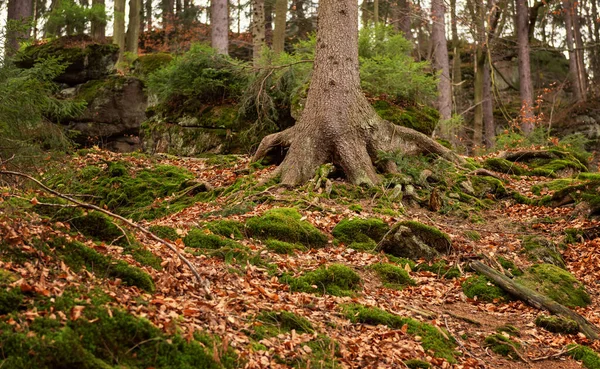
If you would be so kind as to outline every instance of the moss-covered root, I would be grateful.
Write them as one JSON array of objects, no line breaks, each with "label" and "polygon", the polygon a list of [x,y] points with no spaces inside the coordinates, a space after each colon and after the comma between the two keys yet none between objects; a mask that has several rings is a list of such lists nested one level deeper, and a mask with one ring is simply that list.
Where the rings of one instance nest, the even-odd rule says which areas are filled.
[{"label": "moss-covered root", "polygon": [[570,345],[567,350],[570,356],[577,361],[581,361],[584,367],[588,369],[600,369],[600,356],[597,352],[590,348],[585,346],[579,345]]},{"label": "moss-covered root", "polygon": [[539,327],[551,332],[556,333],[576,334],[579,330],[578,324],[574,321],[570,319],[564,317],[558,316],[548,316],[541,314],[535,319],[535,324]]},{"label": "moss-covered root", "polygon": [[518,351],[520,344],[510,339],[508,335],[498,333],[486,337],[484,342],[487,347],[491,348],[493,352],[510,358],[514,360],[519,360],[521,356]]}]

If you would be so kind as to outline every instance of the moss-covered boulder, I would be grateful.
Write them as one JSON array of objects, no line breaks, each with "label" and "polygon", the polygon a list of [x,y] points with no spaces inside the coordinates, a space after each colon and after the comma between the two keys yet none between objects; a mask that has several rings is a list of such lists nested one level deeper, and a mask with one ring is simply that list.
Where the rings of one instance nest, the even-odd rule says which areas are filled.
[{"label": "moss-covered boulder", "polygon": [[522,250],[527,256],[530,261],[556,265],[561,268],[565,268],[565,264],[559,251],[555,243],[540,236],[525,236],[522,241]]},{"label": "moss-covered boulder", "polygon": [[283,275],[280,282],[289,284],[292,291],[296,291],[320,294],[328,294],[336,296],[351,296],[361,289],[361,278],[355,271],[347,266],[340,264],[333,264],[320,267],[299,277],[295,278],[289,275]]},{"label": "moss-covered boulder", "polygon": [[561,268],[551,264],[536,264],[525,270],[524,275],[516,279],[517,282],[529,288],[547,296],[557,302],[569,307],[585,307],[591,303],[591,299],[582,283],[577,280],[571,273]]},{"label": "moss-covered boulder", "polygon": [[342,242],[346,245],[352,248],[354,244],[366,243],[373,244],[373,246],[380,241],[389,230],[389,226],[380,219],[376,218],[365,219],[355,218],[353,219],[345,219],[339,222],[332,231],[333,236],[338,240]]},{"label": "moss-covered boulder", "polygon": [[508,192],[505,187],[503,182],[496,178],[489,176],[475,176],[470,179],[474,192],[474,196],[483,199],[489,197],[499,199],[507,196]]},{"label": "moss-covered boulder", "polygon": [[313,248],[324,247],[327,243],[327,236],[307,221],[301,219],[302,217],[295,208],[278,208],[267,211],[261,216],[248,219],[246,223],[246,230],[251,237],[262,239],[273,239],[293,243],[299,243]]},{"label": "moss-covered boulder", "polygon": [[560,316],[548,316],[543,314],[539,314],[535,321],[536,326],[540,327],[546,330],[554,333],[558,333],[575,334],[579,331],[579,327],[578,323],[570,319]]},{"label": "moss-covered boulder", "polygon": [[115,64],[117,61],[119,53],[119,46],[109,43],[97,43],[92,41],[90,37],[86,36],[77,36],[60,38],[41,44],[34,44],[27,47],[16,55],[15,61],[16,65],[22,68],[31,68],[37,61],[51,57],[60,58],[67,66],[64,72],[56,78],[56,82],[74,85],[84,83],[90,80],[102,79],[113,73]]},{"label": "moss-covered boulder", "polygon": [[140,78],[144,78],[157,70],[162,68],[166,66],[173,60],[173,56],[171,54],[162,52],[152,53],[143,55],[139,57],[134,61],[133,66],[133,70],[134,74]]},{"label": "moss-covered boulder", "polygon": [[278,240],[270,239],[265,242],[266,248],[276,253],[281,254],[293,254],[297,251],[305,251],[307,248],[300,244],[295,244]]},{"label": "moss-covered boulder", "polygon": [[501,153],[497,158],[504,159],[510,162],[517,162],[523,164],[528,168],[526,174],[535,176],[558,177],[569,177],[577,173],[584,172],[588,172],[587,163],[583,157],[576,157],[573,153],[553,148],[552,149],[535,151],[514,151]]},{"label": "moss-covered boulder", "polygon": [[414,221],[403,221],[394,225],[385,238],[379,243],[379,249],[394,256],[401,257],[405,257],[413,260],[424,259],[432,260],[441,254],[445,254],[450,252],[452,248],[452,244],[448,235],[436,228]]},{"label": "moss-covered boulder", "polygon": [[574,203],[577,205],[578,212],[582,215],[591,217],[600,215],[600,180],[594,179],[581,184],[568,186],[562,189],[557,191],[553,194],[549,203],[552,206],[562,206]]}]

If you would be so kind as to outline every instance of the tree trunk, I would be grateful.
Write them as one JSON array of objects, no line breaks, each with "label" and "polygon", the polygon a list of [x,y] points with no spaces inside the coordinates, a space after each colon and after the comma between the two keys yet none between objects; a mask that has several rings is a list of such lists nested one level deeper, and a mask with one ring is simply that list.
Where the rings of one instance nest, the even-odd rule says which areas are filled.
[{"label": "tree trunk", "polygon": [[[105,38],[106,26],[106,21],[97,18],[93,18],[91,22],[91,36],[94,41],[99,42],[104,42]],[[101,8],[105,10],[105,0],[92,0],[92,8]]]},{"label": "tree trunk", "polygon": [[[274,174],[281,174],[281,183],[285,185],[296,185],[304,183],[313,177],[317,168],[323,164],[332,163],[342,169],[350,183],[373,185],[380,181],[373,164],[377,160],[378,152],[402,150],[406,154],[426,152],[437,153],[458,163],[463,160],[427,136],[410,129],[394,125],[380,118],[365,97],[360,87],[358,56],[358,3],[354,0],[321,0],[319,6],[319,26],[313,72],[305,108],[296,125],[284,131],[264,137],[253,159],[255,161],[262,159],[273,149],[288,147],[287,155]],[[385,170],[393,171],[396,166],[386,162]]]},{"label": "tree trunk", "polygon": [[516,0],[517,26],[518,61],[519,79],[521,106],[520,121],[520,127],[524,134],[528,135],[533,131],[535,121],[533,109],[533,88],[531,76],[529,36],[529,17],[528,13],[529,9],[526,0]]},{"label": "tree trunk", "polygon": [[284,51],[285,46],[286,26],[287,8],[288,4],[287,0],[276,0],[275,7],[275,27],[273,35],[273,51],[278,54]]},{"label": "tree trunk", "polygon": [[119,46],[120,51],[119,54],[119,60],[121,62],[125,46],[125,0],[114,0],[114,12],[113,35],[113,43]]},{"label": "tree trunk", "polygon": [[253,60],[254,66],[257,66],[259,61],[261,57],[261,53],[262,49],[265,44],[265,21],[264,0],[251,0],[252,8],[252,29],[253,51]]},{"label": "tree trunk", "polygon": [[588,85],[586,68],[584,58],[584,46],[582,38],[580,22],[579,21],[579,14],[578,10],[580,3],[578,2],[572,2],[572,16],[573,32],[575,43],[576,48],[575,53],[577,57],[577,63],[578,75],[580,86],[582,92],[583,100],[586,100],[587,94],[587,83]]},{"label": "tree trunk", "polygon": [[132,54],[136,56],[138,55],[139,34],[140,28],[140,23],[141,21],[140,16],[142,9],[142,0],[129,0],[129,20],[126,38],[126,46],[125,51]]},{"label": "tree trunk", "polygon": [[489,62],[487,58],[483,68],[483,100],[482,104],[484,129],[484,143],[487,148],[492,148],[495,144],[495,123],[493,113],[493,105],[492,86],[490,66]]},{"label": "tree trunk", "polygon": [[146,0],[145,7],[145,14],[147,31],[152,31],[153,25],[153,7],[152,0]]},{"label": "tree trunk", "polygon": [[452,89],[450,75],[446,36],[445,33],[445,6],[442,0],[432,0],[431,6],[432,28],[432,40],[434,53],[433,64],[435,71],[441,71],[439,77],[437,107],[440,113],[440,121],[437,126],[442,128],[439,132],[443,138],[447,140],[454,140],[455,133],[449,131],[447,121],[451,118],[452,112]]},{"label": "tree trunk", "polygon": [[474,66],[475,70],[474,83],[474,101],[475,107],[474,111],[473,134],[473,147],[478,146],[482,144],[483,130],[483,101],[485,56],[483,46],[478,45],[475,54]]},{"label": "tree trunk", "polygon": [[398,21],[399,25],[399,30],[403,33],[405,38],[410,41],[413,39],[412,34],[411,5],[410,0],[398,0],[399,14],[400,16]]},{"label": "tree trunk", "polygon": [[24,31],[19,31],[20,25],[18,24],[24,24],[30,21],[33,14],[33,0],[11,0],[8,2],[7,17],[8,25],[7,25],[5,49],[5,55],[9,57],[15,54],[19,48],[19,42],[30,37],[31,30],[29,27]]},{"label": "tree trunk", "polygon": [[[593,36],[593,41],[597,46],[593,48],[593,56],[591,62],[593,77],[593,85],[597,86],[600,85],[600,45],[600,27],[600,23],[597,21],[592,23],[593,28],[591,32]],[[591,19],[598,19],[597,1],[591,1],[592,4],[591,9]]]},{"label": "tree trunk", "polygon": [[293,0],[293,8],[295,9],[294,13],[297,30],[297,37],[300,39],[306,39],[313,30],[312,24],[311,20],[306,18],[304,11],[304,5],[306,0]]},{"label": "tree trunk", "polygon": [[374,0],[373,7],[374,5],[373,17],[373,21],[376,26],[379,22],[379,0]]},{"label": "tree trunk", "polygon": [[273,16],[274,0],[264,0],[265,32],[265,44],[271,46],[272,46],[273,28]]},{"label": "tree trunk", "polygon": [[584,92],[581,83],[579,74],[578,59],[577,53],[575,49],[575,45],[573,27],[573,15],[574,5],[568,0],[563,0],[562,2],[564,13],[566,33],[566,39],[569,56],[569,72],[574,96],[576,101],[584,101]]},{"label": "tree trunk", "polygon": [[457,25],[456,0],[450,0],[451,12],[451,21],[452,43],[453,52],[452,67],[453,96],[456,105],[461,106],[462,85],[461,83],[462,79],[461,68],[460,49]]},{"label": "tree trunk", "polygon": [[218,52],[216,53],[227,55],[229,43],[228,39],[229,31],[229,19],[228,0],[211,0],[211,46]]}]

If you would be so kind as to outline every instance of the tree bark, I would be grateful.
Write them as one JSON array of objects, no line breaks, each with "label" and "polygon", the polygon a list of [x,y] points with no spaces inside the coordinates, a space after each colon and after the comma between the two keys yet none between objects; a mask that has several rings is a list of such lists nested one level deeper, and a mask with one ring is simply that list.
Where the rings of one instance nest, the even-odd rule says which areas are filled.
[{"label": "tree bark", "polygon": [[145,10],[146,16],[145,14],[146,22],[146,27],[147,31],[151,31],[153,27],[153,7],[152,0],[146,0],[145,5]]},{"label": "tree bark", "polygon": [[286,23],[288,0],[276,0],[275,7],[275,27],[273,35],[273,51],[278,54],[284,51],[285,45],[286,27]]},{"label": "tree bark", "polygon": [[585,98],[585,92],[582,85],[580,75],[578,57],[575,47],[575,37],[573,25],[574,5],[570,0],[562,0],[562,3],[564,12],[566,35],[566,40],[569,56],[569,72],[574,96],[576,101],[583,101]]},{"label": "tree bark", "polygon": [[257,66],[261,56],[262,49],[265,44],[265,19],[264,0],[251,0],[252,8],[252,29],[253,51],[253,62],[254,66]]},{"label": "tree bark", "polygon": [[483,100],[482,104],[483,112],[484,134],[484,143],[487,148],[491,148],[494,147],[495,143],[496,130],[493,112],[493,103],[492,86],[490,65],[489,61],[484,64],[483,73]]},{"label": "tree bark", "polygon": [[531,76],[530,57],[529,32],[529,8],[525,0],[516,0],[517,27],[518,61],[519,79],[521,106],[520,121],[520,128],[525,135],[529,135],[533,131],[535,120],[533,109],[533,88]]},{"label": "tree bark", "polygon": [[[319,25],[313,73],[304,111],[295,126],[264,138],[254,156],[254,162],[263,158],[272,150],[283,147],[289,148],[283,161],[274,174],[281,174],[281,184],[294,186],[304,183],[313,177],[318,167],[323,164],[332,163],[343,170],[349,183],[373,185],[380,181],[373,163],[377,160],[378,152],[402,150],[406,155],[425,152],[436,153],[457,163],[464,161],[452,152],[427,136],[413,130],[394,125],[380,118],[365,97],[360,87],[358,56],[358,3],[354,0],[321,0],[319,6]],[[395,166],[387,162],[383,170],[394,171]]]},{"label": "tree bark", "polygon": [[462,78],[461,68],[460,49],[458,33],[457,27],[457,23],[456,0],[450,0],[451,14],[451,22],[452,44],[453,51],[452,68],[453,96],[456,105],[460,106],[462,98],[462,88],[461,84]]},{"label": "tree bark", "polygon": [[125,47],[125,0],[114,0],[114,12],[113,35],[113,43],[119,46],[120,51],[119,56],[119,61],[121,61]]},{"label": "tree bark", "polygon": [[129,19],[127,32],[126,39],[126,44],[125,51],[134,55],[138,56],[138,49],[140,28],[142,5],[142,0],[129,0]]},{"label": "tree bark", "polygon": [[434,53],[433,64],[435,71],[441,71],[439,77],[437,107],[440,113],[440,121],[437,127],[441,127],[440,134],[444,139],[453,141],[455,133],[448,130],[448,126],[447,121],[451,118],[452,112],[452,88],[451,84],[449,62],[445,29],[445,6],[443,0],[432,0],[431,4],[432,30],[432,40]]},{"label": "tree bark", "polygon": [[20,31],[19,28],[24,24],[30,21],[33,16],[33,0],[9,0],[7,8],[7,28],[6,32],[5,55],[9,57],[15,54],[19,48],[19,42],[30,37],[31,30],[29,26],[25,31]]},{"label": "tree bark", "polygon": [[373,0],[374,11],[373,12],[373,22],[376,26],[378,24],[380,19],[379,16],[379,0]]},{"label": "tree bark", "polygon": [[228,40],[229,32],[229,17],[228,0],[211,0],[211,42],[212,46],[217,52],[217,53],[226,55],[228,54],[229,38]]},{"label": "tree bark", "polygon": [[411,14],[412,12],[410,0],[398,0],[398,10],[399,16],[398,21],[399,29],[407,40],[412,41],[413,37],[412,36],[412,25]]},{"label": "tree bark", "polygon": [[[94,41],[99,42],[104,42],[105,38],[106,26],[106,22],[107,21],[95,18],[91,22],[91,36]],[[92,7],[105,8],[105,0],[92,0]]]}]

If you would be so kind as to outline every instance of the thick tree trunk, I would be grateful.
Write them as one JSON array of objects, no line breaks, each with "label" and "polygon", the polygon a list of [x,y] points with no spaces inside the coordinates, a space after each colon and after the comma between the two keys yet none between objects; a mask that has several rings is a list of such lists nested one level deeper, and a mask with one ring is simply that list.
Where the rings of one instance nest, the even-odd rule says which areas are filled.
[{"label": "thick tree trunk", "polygon": [[129,0],[129,20],[127,33],[126,38],[126,46],[125,51],[132,54],[137,56],[138,51],[140,24],[141,21],[140,16],[142,9],[142,0]]},{"label": "thick tree trunk", "polygon": [[5,49],[5,55],[8,57],[14,55],[19,48],[19,42],[30,37],[30,28],[23,32],[18,30],[17,24],[24,24],[30,21],[33,14],[33,0],[8,0],[7,15],[7,27]]},{"label": "thick tree trunk", "polygon": [[227,55],[229,43],[228,39],[229,31],[229,19],[228,0],[211,0],[211,43],[213,48],[216,49],[217,53]]},{"label": "thick tree trunk", "polygon": [[[354,0],[321,0],[319,6],[319,25],[313,73],[304,111],[296,125],[282,132],[264,137],[253,159],[259,160],[267,155],[269,151],[278,147],[289,147],[287,154],[275,173],[281,175],[281,182],[285,185],[296,185],[304,183],[313,177],[316,170],[321,164],[332,163],[342,169],[350,183],[372,185],[380,182],[373,163],[377,158],[378,152],[402,150],[406,154],[425,152],[437,153],[459,163],[462,159],[430,138],[413,130],[397,126],[381,119],[369,103],[360,88],[358,57],[358,3]],[[385,169],[391,171],[395,169],[389,162]]]},{"label": "thick tree trunk", "polygon": [[251,0],[252,8],[252,29],[253,51],[253,62],[256,67],[261,57],[261,53],[262,49],[265,44],[265,19],[264,0]]},{"label": "thick tree trunk", "polygon": [[[91,36],[94,41],[99,42],[104,42],[105,38],[106,26],[106,21],[96,18],[91,20]],[[92,6],[95,7],[105,9],[105,0],[92,0]]]},{"label": "thick tree trunk", "polygon": [[447,121],[451,118],[452,112],[452,90],[446,37],[445,32],[445,8],[443,0],[432,0],[431,16],[432,18],[432,40],[434,53],[433,64],[435,70],[441,72],[439,77],[437,107],[440,113],[440,122],[438,125],[442,128],[439,132],[444,139],[453,140],[455,133],[448,130],[448,126]]},{"label": "thick tree trunk", "polygon": [[120,50],[119,56],[119,60],[121,61],[125,47],[125,0],[114,0],[114,12],[113,35],[113,43],[119,46]]},{"label": "thick tree trunk", "polygon": [[525,135],[529,135],[533,130],[534,126],[533,97],[533,88],[531,76],[530,59],[529,32],[529,8],[525,0],[516,0],[517,26],[518,61],[520,96],[521,102],[520,127]]},{"label": "thick tree trunk", "polygon": [[272,47],[274,52],[278,54],[284,51],[285,44],[286,28],[286,23],[288,0],[276,0],[275,7],[275,27],[273,35],[273,43]]}]

